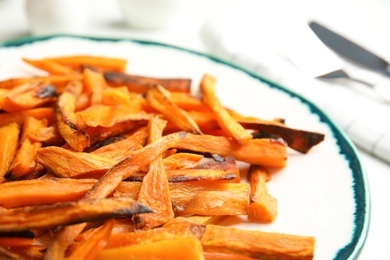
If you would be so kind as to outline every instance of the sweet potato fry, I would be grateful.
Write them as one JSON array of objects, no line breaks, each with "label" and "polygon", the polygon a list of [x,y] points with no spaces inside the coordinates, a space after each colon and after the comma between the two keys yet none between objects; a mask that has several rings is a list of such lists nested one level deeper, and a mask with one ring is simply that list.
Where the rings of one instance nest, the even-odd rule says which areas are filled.
[{"label": "sweet potato fry", "polygon": [[189,153],[175,153],[163,159],[165,170],[169,170],[182,169],[192,168],[198,165],[203,158],[204,156],[199,154]]},{"label": "sweet potato fry", "polygon": [[0,185],[0,206],[7,208],[11,208],[36,205],[51,204],[62,202],[73,201],[80,199],[86,192],[90,190],[97,180],[93,179],[79,179],[57,178],[39,178],[41,179],[27,180],[21,180],[17,182],[7,182]]},{"label": "sweet potato fry", "polygon": [[244,230],[214,225],[207,225],[201,240],[202,245],[205,252],[215,252],[233,254],[238,254],[259,259],[312,259],[314,255],[314,250],[315,238],[310,236],[303,236],[255,231]]},{"label": "sweet potato fry", "polygon": [[7,172],[15,156],[18,146],[20,130],[20,126],[16,123],[11,123],[6,126],[0,127],[0,136],[2,137],[2,141],[0,143],[0,183],[4,182],[4,176]]},{"label": "sweet potato fry", "polygon": [[184,222],[179,222],[173,223],[168,226],[157,228],[151,229],[139,230],[135,232],[131,232],[117,233],[111,235],[107,248],[114,248],[118,247],[131,246],[139,244],[144,244],[156,242],[164,240],[168,240],[191,237],[195,238],[200,239],[205,229],[205,226],[183,221]]},{"label": "sweet potato fry", "polygon": [[161,86],[157,85],[155,87],[147,91],[146,98],[149,104],[163,114],[166,119],[172,122],[178,126],[181,130],[189,132],[195,134],[202,134],[198,126],[194,120],[186,113],[186,111],[177,106],[170,98],[170,93],[165,89]]},{"label": "sweet potato fry", "polygon": [[0,107],[4,110],[8,112],[12,112],[30,109],[40,107],[52,102],[57,95],[56,90],[54,86],[46,82],[29,82],[24,84],[16,86],[8,92],[6,96],[0,99]]},{"label": "sweet potato fry", "polygon": [[5,178],[9,180],[17,180],[22,178],[26,176],[33,171],[36,166],[35,157],[38,150],[42,146],[42,142],[37,142],[33,140],[29,137],[29,134],[35,132],[36,130],[47,126],[47,120],[43,119],[39,120],[32,117],[28,117],[25,122],[23,127],[20,145],[12,162],[6,174],[5,173]]},{"label": "sweet potato fry", "polygon": [[251,188],[250,199],[250,203],[248,207],[248,219],[261,222],[268,223],[274,221],[277,215],[277,200],[271,195],[267,192],[266,182],[269,177],[268,176],[269,173],[263,168],[259,166],[251,166],[250,170],[249,168],[248,178]]},{"label": "sweet potato fry", "polygon": [[220,127],[235,139],[240,144],[245,144],[252,139],[252,135],[233,119],[228,112],[222,105],[219,100],[215,95],[215,78],[210,75],[206,74],[201,80],[200,87],[202,95],[202,99],[214,113],[217,121]]},{"label": "sweet potato fry", "polygon": [[106,221],[102,226],[95,229],[92,234],[88,239],[78,243],[76,248],[71,255],[66,258],[69,260],[94,260],[99,253],[105,248],[108,243],[109,238],[113,227],[114,221],[111,219]]},{"label": "sweet potato fry", "polygon": [[186,238],[171,240],[164,240],[147,244],[143,244],[109,249],[104,250],[97,256],[96,260],[105,260],[128,259],[132,259],[136,260],[141,259],[158,259],[162,260],[164,259],[168,260],[175,259],[198,260],[204,260],[202,247],[198,239],[189,237],[190,238]]},{"label": "sweet potato fry", "polygon": [[77,95],[82,91],[82,85],[80,81],[72,81],[66,88],[64,92],[59,96],[57,101],[55,105],[55,122],[58,130],[61,135],[70,146],[76,151],[82,151],[86,148],[90,146],[90,138],[88,134],[83,130],[78,129],[76,125],[75,106]]},{"label": "sweet potato fry", "polygon": [[[246,209],[249,202],[249,185],[242,183],[232,183],[186,182],[180,182],[178,183],[170,183],[169,186],[173,208],[176,216],[180,216],[192,214],[203,215],[235,215],[246,214],[247,209]],[[123,197],[137,198],[141,185],[139,182],[123,182],[115,191],[114,196]]]},{"label": "sweet potato fry", "polygon": [[105,72],[104,76],[107,82],[110,86],[117,87],[126,86],[130,92],[135,92],[143,94],[147,92],[151,88],[152,88],[157,84],[162,86],[170,91],[175,92],[183,92],[190,93],[191,89],[191,79],[177,79],[171,78],[167,79],[147,77],[143,76],[135,75],[131,75],[122,73],[112,72]]},{"label": "sweet potato fry", "polygon": [[37,228],[50,228],[62,225],[74,224],[88,221],[101,220],[118,217],[129,217],[137,213],[146,213],[151,212],[151,210],[130,198],[102,198],[104,199],[86,200],[81,200],[74,202],[66,202],[49,205],[36,206],[11,209],[6,211],[0,212],[0,232],[11,232],[27,230]]},{"label": "sweet potato fry", "polygon": [[253,260],[256,258],[253,258],[243,255],[233,253],[231,254],[215,252],[203,252],[203,254],[206,260]]},{"label": "sweet potato fry", "polygon": [[26,119],[26,118],[31,117],[33,117],[37,119],[47,119],[49,126],[53,121],[54,117],[53,116],[53,108],[46,107],[42,107],[40,108],[36,108],[22,111],[7,113],[0,113],[0,127],[3,126],[7,125],[14,122],[20,124],[18,125],[22,125]]},{"label": "sweet potato fry", "polygon": [[108,57],[100,56],[78,55],[72,56],[50,57],[44,59],[72,68],[73,70],[81,72],[84,67],[90,67],[98,69],[106,70],[107,71],[124,72],[127,64],[126,60],[119,58]]},{"label": "sweet potato fry", "polygon": [[106,105],[97,105],[91,106],[86,109],[82,111],[77,112],[78,117],[89,127],[95,127],[99,126],[104,127],[111,127],[118,123],[127,121],[131,120],[138,121],[146,121],[151,117],[143,111],[141,106],[137,107],[130,103],[130,104],[110,106]]},{"label": "sweet potato fry", "polygon": [[57,93],[62,93],[63,89],[70,81],[77,80],[82,80],[82,75],[76,74],[72,74],[74,75],[63,75],[65,76],[57,75],[52,75],[40,77],[15,78],[2,81],[0,81],[0,88],[11,89],[17,86],[29,83],[46,82],[47,82],[55,86],[57,90]]},{"label": "sweet potato fry", "polygon": [[[168,182],[173,183],[178,182],[201,181],[210,181],[227,182],[231,182],[237,178],[238,178],[236,174],[232,173],[228,173],[223,170],[196,169],[180,169],[178,170],[170,170],[166,171],[166,175],[168,179]],[[126,181],[135,181],[142,182],[145,176],[143,173],[133,174],[133,175],[126,179]]]},{"label": "sweet potato fry", "polygon": [[118,161],[123,159],[131,154],[134,150],[139,149],[137,148],[146,144],[148,134],[147,127],[142,127],[126,138],[122,140],[103,146],[95,150],[91,153],[107,158]]},{"label": "sweet potato fry", "polygon": [[103,91],[107,86],[107,85],[104,78],[102,73],[98,72],[88,69],[84,69],[83,74],[84,84],[85,88],[85,92],[89,93],[91,95],[90,100],[90,105],[94,105],[102,103]]},{"label": "sweet potato fry", "polygon": [[94,154],[81,152],[77,152],[70,150],[54,146],[48,146],[50,147],[45,147],[38,150],[36,156],[36,161],[45,167],[49,171],[57,176],[67,178],[96,177],[100,177],[112,167],[117,161],[113,160]]},{"label": "sweet potato fry", "polygon": [[[149,166],[149,170],[143,179],[140,191],[138,195],[137,201],[153,210],[153,214],[145,215],[134,215],[133,219],[137,229],[158,227],[174,217],[174,214],[172,208],[168,182],[161,155],[160,154]],[[162,134],[167,122],[156,116],[150,119],[148,127],[149,129],[149,143],[153,143],[163,136]]]},{"label": "sweet potato fry", "polygon": [[34,67],[45,71],[52,75],[68,75],[76,73],[72,70],[72,69],[62,65],[54,61],[47,59],[43,59],[37,60],[39,59],[31,59],[23,58],[22,60],[28,64]]},{"label": "sweet potato fry", "polygon": [[188,133],[186,137],[179,141],[174,147],[178,149],[187,150],[198,152],[214,154],[218,154],[221,156],[227,156],[232,155],[236,160],[258,165],[274,167],[284,167],[286,164],[287,155],[286,144],[270,139],[254,139],[250,140],[244,145],[239,145],[233,140],[229,140],[228,138],[220,136],[204,135],[195,135]]},{"label": "sweet potato fry", "polygon": [[85,131],[90,138],[90,144],[92,145],[103,141],[110,137],[116,136],[130,132],[135,130],[146,125],[148,121],[149,120],[135,120],[131,119],[125,121],[119,122],[110,127],[103,127],[99,126],[95,127],[89,127],[85,129]]},{"label": "sweet potato fry", "polygon": [[103,89],[102,94],[102,103],[108,105],[128,104],[130,103],[130,92],[129,92],[127,87],[107,87]]},{"label": "sweet potato fry", "polygon": [[[249,129],[253,129],[258,131],[262,133],[275,135],[285,140],[289,147],[293,149],[302,153],[308,153],[311,148],[324,140],[324,134],[316,132],[302,130],[288,127],[283,124],[279,123],[262,121],[253,122],[245,120],[238,119],[238,121],[244,128]],[[256,133],[253,135],[256,136]]]}]

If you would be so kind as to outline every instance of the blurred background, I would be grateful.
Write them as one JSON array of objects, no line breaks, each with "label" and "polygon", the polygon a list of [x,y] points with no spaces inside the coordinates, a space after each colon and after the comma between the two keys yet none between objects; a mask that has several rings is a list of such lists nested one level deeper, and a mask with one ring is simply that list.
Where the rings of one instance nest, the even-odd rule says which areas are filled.
[{"label": "blurred background", "polygon": [[[76,1],[72,0],[65,1],[57,0],[0,0],[0,41],[7,40],[32,34],[32,19],[28,14],[34,11],[39,13],[40,18],[46,22],[46,26],[50,27],[50,22],[55,20],[51,13],[56,12],[57,16],[63,15],[67,18],[61,22],[70,24],[73,19],[79,23],[79,27],[74,27],[66,32],[99,36],[114,37],[131,37],[156,40],[197,49],[205,49],[199,36],[199,32],[204,23],[217,16],[229,14],[232,19],[241,19],[237,12],[244,12],[249,9],[258,11],[260,15],[268,10],[270,5],[290,5],[288,1],[278,0],[274,1],[260,0],[199,0],[195,1],[177,0],[167,0],[163,1],[153,0],[80,0]],[[378,52],[386,57],[390,58],[390,35],[388,28],[390,21],[390,0],[295,0],[294,4],[295,8],[300,10],[308,19],[314,18],[332,27],[336,28],[350,38]],[[160,23],[162,28],[152,31],[143,29],[142,26],[132,26],[126,23],[126,17],[137,15],[149,16],[147,20],[164,20],[160,17],[156,17],[156,13],[163,17],[166,12],[169,18],[167,23]],[[264,27],[272,27],[272,24],[258,24],[258,30],[253,32],[258,37],[263,36]],[[142,14],[142,10],[132,11],[131,4],[156,12]],[[31,2],[29,10],[26,10],[27,2]],[[130,6],[125,9],[123,2]],[[165,2],[162,6],[159,2]],[[125,13],[126,9],[130,15]],[[67,2],[66,6],[62,2]]]}]

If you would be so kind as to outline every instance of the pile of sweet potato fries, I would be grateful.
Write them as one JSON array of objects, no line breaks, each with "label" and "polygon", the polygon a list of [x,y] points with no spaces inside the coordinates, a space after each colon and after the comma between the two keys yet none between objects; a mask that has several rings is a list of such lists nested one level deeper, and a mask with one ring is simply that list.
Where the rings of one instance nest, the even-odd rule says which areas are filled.
[{"label": "pile of sweet potato fries", "polygon": [[[324,139],[324,134],[287,127],[282,119],[266,120],[241,115],[222,104],[214,92],[218,85],[213,75],[205,74],[201,80],[198,95],[191,95],[191,79],[175,78],[163,79],[126,73],[126,59],[92,56],[65,56],[32,60],[24,58],[25,63],[47,72],[47,76],[8,79],[0,82],[0,259],[227,259],[313,259],[316,238],[310,236],[242,230],[217,224],[225,217],[246,215],[250,221],[272,223],[277,216],[277,200],[267,192],[266,183],[271,180],[270,168],[286,167],[288,148],[304,154]],[[244,181],[237,164],[238,160],[247,164],[249,169]]]}]

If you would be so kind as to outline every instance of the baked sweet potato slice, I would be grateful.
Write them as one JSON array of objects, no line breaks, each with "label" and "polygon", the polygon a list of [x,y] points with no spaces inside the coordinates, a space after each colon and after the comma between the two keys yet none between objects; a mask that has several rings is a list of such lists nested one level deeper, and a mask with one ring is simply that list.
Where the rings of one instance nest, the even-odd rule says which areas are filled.
[{"label": "baked sweet potato slice", "polygon": [[142,112],[142,107],[133,106],[133,104],[128,104],[111,106],[107,105],[93,105],[82,111],[77,112],[77,115],[83,123],[90,127],[95,127],[99,126],[104,127],[111,127],[118,123],[125,122],[130,120],[137,121],[146,121],[151,117],[143,111]]},{"label": "baked sweet potato slice", "polygon": [[123,139],[113,143],[105,145],[91,152],[93,154],[97,155],[114,160],[119,161],[130,155],[134,151],[146,144],[148,134],[147,127],[142,127]]},{"label": "baked sweet potato slice", "polygon": [[80,179],[58,178],[38,178],[40,179],[26,180],[22,180],[15,182],[7,182],[0,185],[0,206],[7,208],[12,208],[26,206],[49,204],[53,204],[61,202],[74,201],[83,197],[87,191],[89,191],[97,181],[96,179]]},{"label": "baked sweet potato slice", "polygon": [[251,188],[250,199],[250,203],[247,210],[248,212],[248,219],[261,222],[268,223],[274,221],[277,215],[277,200],[273,196],[268,193],[266,185],[267,180],[270,178],[267,170],[262,167],[258,166],[251,166],[249,170],[248,177],[250,184]]},{"label": "baked sweet potato slice", "polygon": [[79,129],[76,125],[76,121],[75,110],[76,100],[77,96],[81,93],[82,89],[82,85],[80,81],[72,81],[67,87],[63,93],[59,96],[57,101],[55,105],[55,122],[58,130],[61,135],[73,150],[78,151],[82,151],[91,145],[89,135],[83,130]]},{"label": "baked sweet potato slice", "polygon": [[25,122],[23,126],[22,134],[21,138],[20,145],[12,162],[6,174],[5,173],[5,178],[9,180],[16,180],[21,179],[31,173],[35,169],[36,165],[35,157],[38,150],[42,145],[42,143],[35,141],[30,138],[29,134],[34,132],[39,129],[47,126],[47,120],[45,119],[39,120],[32,117],[28,117]]},{"label": "baked sweet potato slice", "polygon": [[[177,183],[170,183],[169,186],[172,203],[175,216],[181,216],[194,214],[199,215],[237,215],[246,214],[249,201],[249,195],[250,189],[248,184],[242,183],[230,183],[208,182],[179,182]],[[140,190],[141,184],[137,182],[123,182],[115,191],[114,196],[123,197],[137,198]]]},{"label": "baked sweet potato slice", "polygon": [[41,82],[28,82],[24,84],[19,85],[11,89],[5,96],[0,99],[0,106],[3,110],[8,112],[12,112],[30,109],[40,107],[54,101],[55,97],[57,96],[56,89],[54,86],[47,82]]},{"label": "baked sweet potato slice", "polygon": [[200,84],[200,88],[203,102],[214,112],[214,115],[220,127],[227,133],[231,136],[240,144],[245,144],[252,139],[252,135],[238,123],[237,123],[235,119],[231,117],[229,113],[222,105],[220,101],[215,94],[215,83],[216,79],[212,76],[207,74],[203,76]]},{"label": "baked sweet potato slice", "polygon": [[87,200],[81,200],[73,202],[66,202],[48,205],[18,208],[0,212],[0,232],[14,232],[32,229],[51,228],[58,226],[98,220],[102,220],[110,218],[123,217],[129,217],[137,213],[150,213],[151,210],[130,198],[101,198],[103,199]]},{"label": "baked sweet potato slice", "polygon": [[[170,194],[167,177],[162,159],[162,154],[155,159],[155,160],[150,163],[148,172],[143,179],[140,191],[138,195],[137,201],[153,210],[153,214],[147,215],[134,215],[133,220],[136,225],[136,228],[140,229],[147,228],[154,228],[163,224],[174,217],[174,213],[172,209]],[[149,143],[153,143],[162,137],[163,131],[167,122],[154,115],[150,120],[148,125],[149,131]]]},{"label": "baked sweet potato slice", "polygon": [[20,124],[18,125],[22,125],[26,119],[26,118],[31,117],[33,117],[37,119],[47,119],[49,125],[54,121],[53,112],[53,108],[49,107],[42,107],[38,108],[30,109],[27,110],[15,112],[7,113],[0,113],[0,127],[3,126],[7,125],[14,122]]},{"label": "baked sweet potato slice", "polygon": [[46,59],[33,59],[23,58],[22,60],[28,64],[34,67],[47,72],[52,75],[68,75],[76,73],[70,68],[62,65],[52,60]]},{"label": "baked sweet potato slice", "polygon": [[100,177],[110,169],[117,161],[94,154],[74,151],[54,146],[50,146],[39,149],[36,154],[36,161],[45,167],[49,171],[57,176],[65,178],[79,178],[92,177],[96,178]]},{"label": "baked sweet potato slice", "polygon": [[246,144],[242,145],[226,137],[221,136],[203,135],[194,135],[189,133],[173,147],[177,149],[187,150],[204,153],[215,154],[222,156],[233,156],[236,160],[246,162],[252,164],[274,167],[283,167],[286,165],[287,155],[286,145],[284,143],[271,139],[255,139],[249,140]]},{"label": "baked sweet potato slice", "polygon": [[107,87],[107,85],[104,78],[102,73],[88,69],[84,69],[83,72],[84,87],[84,91],[90,94],[90,105],[93,105],[102,103],[103,94],[103,90]]},{"label": "baked sweet potato slice", "polygon": [[176,124],[181,130],[189,132],[195,134],[202,134],[198,126],[194,120],[188,115],[186,111],[182,109],[173,102],[170,97],[170,93],[160,85],[156,85],[155,87],[147,91],[146,95],[146,99],[150,105],[164,115],[165,118],[174,124]]},{"label": "baked sweet potato slice", "polygon": [[175,78],[157,78],[135,75],[131,75],[123,73],[111,72],[104,72],[104,76],[107,82],[110,86],[117,87],[126,86],[130,92],[142,93],[142,94],[146,93],[149,89],[153,88],[156,84],[160,85],[172,92],[182,92],[191,93],[191,79]]},{"label": "baked sweet potato slice", "polygon": [[170,240],[164,240],[146,244],[142,244],[131,246],[107,249],[103,250],[97,257],[96,260],[121,259],[132,259],[136,260],[141,259],[164,259],[168,260],[175,259],[198,260],[204,259],[202,247],[198,239],[189,237],[190,238],[185,238]]},{"label": "baked sweet potato slice", "polygon": [[89,238],[78,243],[76,249],[66,258],[69,260],[81,260],[79,259],[87,260],[91,260],[95,259],[98,254],[105,248],[108,243],[109,238],[114,224],[114,219],[110,219],[105,221],[103,225],[97,228],[92,231],[93,232],[89,237]]},{"label": "baked sweet potato slice", "polygon": [[0,143],[0,183],[4,182],[4,176],[7,172],[15,156],[18,147],[20,130],[20,126],[16,123],[9,123],[11,124],[1,127],[0,128],[0,136],[2,137],[2,141]]},{"label": "baked sweet potato slice", "polygon": [[201,240],[202,245],[205,252],[215,252],[231,254],[238,254],[259,259],[313,259],[314,255],[315,238],[311,236],[302,236],[277,233],[271,233],[259,231],[242,230],[234,228],[212,225],[207,225]]},{"label": "baked sweet potato slice", "polygon": [[48,57],[44,59],[55,62],[62,65],[73,69],[73,70],[81,72],[85,67],[89,67],[94,68],[98,70],[100,69],[102,70],[111,71],[124,72],[127,64],[127,61],[124,59],[111,57],[101,56],[79,55],[74,55],[72,56]]},{"label": "baked sweet potato slice", "polygon": [[[244,128],[249,129],[257,130],[260,134],[271,134],[281,138],[285,141],[289,147],[293,149],[302,153],[308,153],[312,147],[318,144],[324,140],[325,136],[324,134],[317,132],[303,130],[289,127],[285,125],[280,123],[257,120],[253,122],[253,120],[238,119],[237,121],[241,124]],[[256,137],[257,133],[253,133],[254,137]]]},{"label": "baked sweet potato slice", "polygon": [[190,222],[186,222],[181,222],[172,223],[168,226],[150,229],[140,230],[134,232],[130,232],[116,233],[111,235],[107,248],[114,248],[118,247],[131,246],[139,244],[144,244],[156,242],[164,240],[168,240],[191,237],[195,238],[200,239],[205,229],[204,225],[195,224]]}]

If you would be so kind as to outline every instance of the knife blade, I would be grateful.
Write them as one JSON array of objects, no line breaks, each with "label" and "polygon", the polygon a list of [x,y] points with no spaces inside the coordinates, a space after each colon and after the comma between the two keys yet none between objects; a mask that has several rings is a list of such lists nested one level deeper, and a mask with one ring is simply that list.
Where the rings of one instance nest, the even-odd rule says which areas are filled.
[{"label": "knife blade", "polygon": [[341,56],[354,62],[359,65],[371,70],[390,77],[390,63],[385,60],[372,52],[353,42],[345,37],[314,21],[309,22],[309,26],[321,41],[331,49],[337,53]]}]

